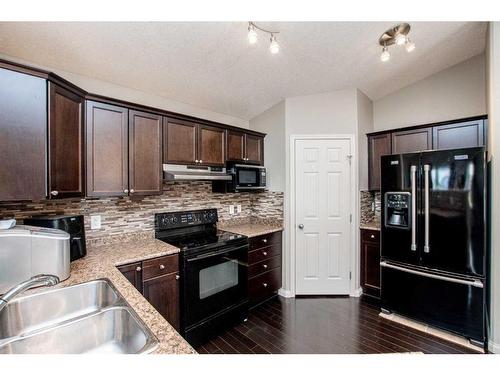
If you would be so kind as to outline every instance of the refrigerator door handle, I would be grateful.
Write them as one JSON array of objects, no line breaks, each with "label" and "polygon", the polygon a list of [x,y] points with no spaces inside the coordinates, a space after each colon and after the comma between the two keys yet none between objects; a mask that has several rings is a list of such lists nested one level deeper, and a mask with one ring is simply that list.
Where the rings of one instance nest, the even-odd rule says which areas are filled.
[{"label": "refrigerator door handle", "polygon": [[411,250],[415,252],[417,248],[416,237],[416,175],[417,167],[413,165],[411,167]]},{"label": "refrigerator door handle", "polygon": [[429,212],[430,208],[429,185],[429,177],[430,165],[425,164],[424,167],[424,249],[423,247],[424,253],[430,253],[429,238]]},{"label": "refrigerator door handle", "polygon": [[479,280],[469,280],[461,279],[450,277],[429,273],[424,272],[395,265],[383,261],[379,263],[381,267],[391,268],[396,270],[421,276],[441,280],[461,284],[467,285],[480,288],[484,287],[483,283]]}]

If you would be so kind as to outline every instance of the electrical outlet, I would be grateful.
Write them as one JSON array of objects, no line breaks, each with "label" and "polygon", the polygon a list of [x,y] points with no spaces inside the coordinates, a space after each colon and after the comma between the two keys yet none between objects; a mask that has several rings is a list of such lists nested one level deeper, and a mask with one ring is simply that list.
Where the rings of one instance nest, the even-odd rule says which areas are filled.
[{"label": "electrical outlet", "polygon": [[91,216],[90,217],[90,227],[92,230],[97,229],[101,229],[101,215],[93,215]]},{"label": "electrical outlet", "polygon": [[235,213],[234,206],[235,205],[230,205],[229,208],[229,213],[232,215]]},{"label": "electrical outlet", "polygon": [[237,213],[241,213],[242,212],[242,208],[240,204],[238,204],[237,207]]}]

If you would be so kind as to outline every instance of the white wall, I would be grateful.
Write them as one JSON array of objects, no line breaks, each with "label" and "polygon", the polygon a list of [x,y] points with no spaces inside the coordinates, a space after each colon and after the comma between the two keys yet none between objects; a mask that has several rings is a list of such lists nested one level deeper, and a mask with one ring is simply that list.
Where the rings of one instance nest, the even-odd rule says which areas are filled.
[{"label": "white wall", "polygon": [[368,151],[367,138],[366,134],[373,131],[373,102],[361,91],[357,89],[357,117],[358,121],[357,132],[358,167],[359,190],[368,190]]},{"label": "white wall", "polygon": [[500,204],[497,204],[500,200],[500,131],[497,129],[500,125],[500,75],[500,22],[491,22],[489,25],[486,56],[487,70],[487,82],[486,87],[489,124],[488,128],[490,175],[491,182],[490,189],[491,198],[490,227],[491,243],[490,247],[491,255],[490,284],[491,288],[490,297],[491,304],[490,309],[490,335],[489,350],[496,353],[500,353]]},{"label": "white wall", "polygon": [[481,54],[430,76],[373,102],[374,129],[375,131],[462,118],[486,114],[485,95],[485,56]]},{"label": "white wall", "polygon": [[0,58],[10,61],[16,62],[50,71],[66,79],[81,88],[93,94],[97,94],[135,103],[153,107],[164,110],[196,117],[229,125],[245,128],[249,128],[249,122],[243,119],[215,112],[171,99],[149,94],[145,92],[122,86],[73,73],[41,65],[3,54],[0,54]]},{"label": "white wall", "polygon": [[254,130],[267,133],[264,143],[265,153],[265,166],[267,170],[267,183],[269,190],[285,192],[285,168],[286,164],[285,159],[285,142],[286,138],[285,131],[285,101],[282,101],[249,121],[249,127]]}]

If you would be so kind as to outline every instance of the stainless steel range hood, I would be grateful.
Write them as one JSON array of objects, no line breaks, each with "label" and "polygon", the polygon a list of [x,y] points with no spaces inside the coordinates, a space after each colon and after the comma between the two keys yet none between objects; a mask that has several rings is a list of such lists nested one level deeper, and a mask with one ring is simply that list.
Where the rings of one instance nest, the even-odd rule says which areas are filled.
[{"label": "stainless steel range hood", "polygon": [[214,181],[229,181],[233,178],[226,173],[226,169],[224,168],[196,166],[190,166],[170,164],[163,164],[163,168],[164,180],[169,181],[197,180]]}]

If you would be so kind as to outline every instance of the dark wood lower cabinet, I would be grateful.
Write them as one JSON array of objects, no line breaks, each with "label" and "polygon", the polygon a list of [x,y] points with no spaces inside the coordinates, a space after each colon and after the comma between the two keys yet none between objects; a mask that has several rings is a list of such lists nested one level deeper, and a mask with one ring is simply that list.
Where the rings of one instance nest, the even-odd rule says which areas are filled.
[{"label": "dark wood lower cabinet", "polygon": [[177,330],[179,330],[180,315],[179,296],[179,274],[176,272],[157,277],[143,281],[143,295],[160,314]]},{"label": "dark wood lower cabinet", "polygon": [[375,230],[361,229],[361,285],[363,290],[363,294],[375,298],[380,298],[380,232]]}]

